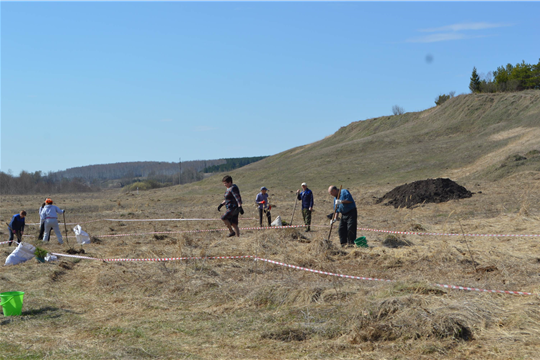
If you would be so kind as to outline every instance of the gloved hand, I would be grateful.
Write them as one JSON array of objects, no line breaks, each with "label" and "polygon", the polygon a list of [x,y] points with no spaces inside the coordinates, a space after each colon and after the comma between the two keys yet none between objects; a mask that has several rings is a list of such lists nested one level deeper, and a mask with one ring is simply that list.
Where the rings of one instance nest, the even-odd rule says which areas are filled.
[{"label": "gloved hand", "polygon": [[337,205],[335,206],[338,206],[342,204],[342,200],[338,200],[340,199],[336,200],[335,204]]},{"label": "gloved hand", "polygon": [[258,203],[264,205],[265,203],[264,199],[263,201],[262,201]]},{"label": "gloved hand", "polygon": [[268,207],[268,211],[270,211],[272,207],[270,204]]},{"label": "gloved hand", "polygon": [[239,207],[239,212],[242,216],[244,213],[244,211],[242,207]]},{"label": "gloved hand", "polygon": [[223,203],[222,203],[218,206],[217,210],[218,209],[219,212],[220,210],[224,205]]}]

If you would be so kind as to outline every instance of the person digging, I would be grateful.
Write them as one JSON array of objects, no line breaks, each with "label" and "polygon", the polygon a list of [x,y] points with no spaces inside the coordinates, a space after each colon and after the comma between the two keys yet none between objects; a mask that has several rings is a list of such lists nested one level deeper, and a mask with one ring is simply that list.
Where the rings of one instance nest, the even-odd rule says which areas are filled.
[{"label": "person digging", "polygon": [[[336,213],[341,213],[341,218],[338,231],[341,245],[342,247],[349,246],[354,246],[354,242],[357,234],[357,209],[353,198],[349,191],[345,189],[340,190],[335,186],[330,186],[328,190],[329,194],[334,197],[334,208]],[[336,221],[335,219],[331,219],[330,224]]]},{"label": "person digging", "polygon": [[239,214],[244,214],[241,197],[239,189],[236,184],[233,184],[232,176],[226,175],[222,180],[223,184],[227,189],[224,195],[225,200],[217,207],[219,212],[224,205],[226,208],[226,212],[221,217],[221,219],[228,228],[229,232],[228,237],[238,236],[239,238],[240,234],[238,224],[238,218]]},{"label": "person digging", "polygon": [[17,239],[17,246],[22,241],[22,237],[24,233],[25,222],[25,218],[27,214],[23,209],[20,213],[13,215],[11,222],[8,225],[10,235],[8,245],[11,246],[15,236]]},{"label": "person digging", "polygon": [[54,205],[52,199],[47,198],[45,202],[46,204],[43,208],[40,214],[41,219],[44,221],[44,235],[43,242],[48,242],[50,238],[51,228],[55,232],[59,244],[63,244],[62,234],[61,233],[58,222],[58,214],[64,214],[66,210],[63,210]]}]

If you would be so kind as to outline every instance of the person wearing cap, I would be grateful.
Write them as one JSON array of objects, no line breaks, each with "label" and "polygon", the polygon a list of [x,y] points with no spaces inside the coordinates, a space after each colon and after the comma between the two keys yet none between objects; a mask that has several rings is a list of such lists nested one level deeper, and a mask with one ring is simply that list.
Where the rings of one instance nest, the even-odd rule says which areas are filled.
[{"label": "person wearing cap", "polygon": [[17,239],[17,245],[21,242],[24,231],[25,223],[25,218],[27,214],[23,209],[20,213],[13,215],[12,219],[8,226],[9,226],[9,233],[10,235],[8,244],[10,247],[16,235]]},{"label": "person wearing cap", "polygon": [[262,227],[263,219],[263,212],[266,213],[269,228],[271,225],[271,215],[270,210],[271,208],[268,203],[268,195],[267,193],[268,189],[264,186],[260,188],[260,193],[257,194],[255,201],[256,202],[259,213],[259,221],[260,227]]},{"label": "person wearing cap", "polygon": [[[357,209],[353,198],[349,191],[345,189],[340,190],[335,186],[330,186],[328,190],[329,194],[334,197],[334,208],[337,213],[341,213],[341,218],[338,231],[341,245],[342,247],[347,246],[354,246],[354,242],[357,234]],[[334,219],[330,219],[331,224],[336,221]]]},{"label": "person wearing cap", "polygon": [[313,194],[311,190],[307,188],[307,183],[301,183],[302,191],[297,190],[296,195],[297,193],[297,199],[302,201],[302,212],[304,223],[307,226],[305,232],[310,232],[311,216],[313,209],[314,203],[313,198]]},{"label": "person wearing cap", "polygon": [[43,238],[43,242],[48,242],[50,235],[50,230],[53,229],[57,237],[59,244],[63,244],[63,241],[60,229],[58,223],[58,214],[64,214],[66,210],[62,210],[54,205],[52,199],[47,198],[44,206],[40,213],[40,217],[44,222],[44,229],[45,233]]}]

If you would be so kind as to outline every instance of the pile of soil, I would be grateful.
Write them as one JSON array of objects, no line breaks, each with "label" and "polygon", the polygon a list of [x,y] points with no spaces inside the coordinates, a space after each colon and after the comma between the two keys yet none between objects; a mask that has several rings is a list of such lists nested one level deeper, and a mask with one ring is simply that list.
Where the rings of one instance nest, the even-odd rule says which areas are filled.
[{"label": "pile of soil", "polygon": [[472,197],[472,193],[464,187],[447,178],[437,178],[417,181],[399,186],[395,188],[376,201],[377,204],[387,200],[389,201],[384,205],[392,205],[396,208],[401,207],[411,208],[415,205],[425,203],[439,203],[451,200],[468,198]]}]

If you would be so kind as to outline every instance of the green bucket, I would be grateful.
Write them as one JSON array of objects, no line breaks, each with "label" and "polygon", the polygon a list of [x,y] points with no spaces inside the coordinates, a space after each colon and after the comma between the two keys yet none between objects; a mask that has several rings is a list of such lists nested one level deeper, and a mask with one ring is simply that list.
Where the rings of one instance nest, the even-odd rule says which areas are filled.
[{"label": "green bucket", "polygon": [[359,247],[367,248],[369,247],[367,243],[366,237],[364,236],[357,238],[354,242],[358,248]]},{"label": "green bucket", "polygon": [[0,293],[0,305],[3,309],[4,316],[12,316],[21,315],[22,309],[23,300],[24,292],[14,291],[8,292]]}]

